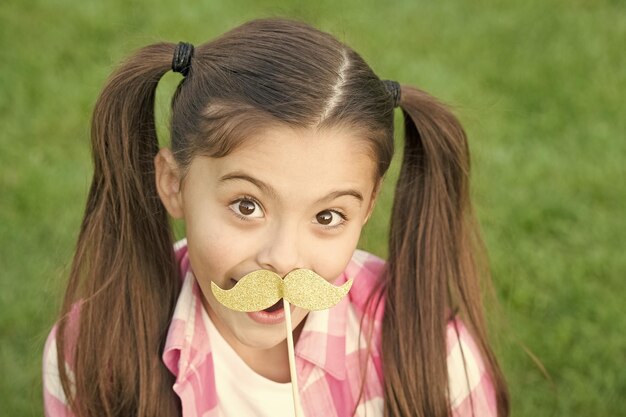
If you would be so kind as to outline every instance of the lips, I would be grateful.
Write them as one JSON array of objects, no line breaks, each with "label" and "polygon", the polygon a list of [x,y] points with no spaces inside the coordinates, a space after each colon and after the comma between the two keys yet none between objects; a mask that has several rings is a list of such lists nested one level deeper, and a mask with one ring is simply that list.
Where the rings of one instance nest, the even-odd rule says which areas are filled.
[{"label": "lips", "polygon": [[[277,325],[284,324],[285,318],[285,312],[282,300],[269,308],[264,310],[251,312],[246,313],[250,319],[254,321],[259,324],[266,325]],[[292,315],[295,310],[295,306],[290,304],[290,311]],[[276,309],[276,304],[280,306]],[[274,308],[274,311],[268,311]]]}]

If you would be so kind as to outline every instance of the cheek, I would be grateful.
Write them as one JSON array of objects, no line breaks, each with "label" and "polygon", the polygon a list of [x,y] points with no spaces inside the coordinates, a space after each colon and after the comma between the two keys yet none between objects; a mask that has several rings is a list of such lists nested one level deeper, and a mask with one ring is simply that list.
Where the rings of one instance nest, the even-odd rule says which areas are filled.
[{"label": "cheek", "polygon": [[217,216],[198,216],[186,223],[186,232],[190,261],[197,278],[202,281],[213,280],[221,284],[230,270],[241,262],[252,249],[246,247],[246,243],[250,243],[249,239],[243,239],[239,232],[228,226],[227,222]]},{"label": "cheek", "polygon": [[313,264],[313,269],[319,274],[331,282],[341,275],[352,257],[357,245],[359,239],[361,228],[356,226],[354,230],[346,230],[344,236],[340,239],[317,240],[314,244],[313,253],[316,254]]}]

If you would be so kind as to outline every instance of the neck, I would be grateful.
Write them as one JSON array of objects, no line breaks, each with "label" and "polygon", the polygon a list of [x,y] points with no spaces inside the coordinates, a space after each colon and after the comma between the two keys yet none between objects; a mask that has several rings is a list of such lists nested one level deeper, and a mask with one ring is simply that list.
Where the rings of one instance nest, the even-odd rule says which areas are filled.
[{"label": "neck", "polygon": [[[289,362],[287,341],[286,339],[275,346],[265,349],[257,348],[246,345],[240,342],[228,329],[215,314],[206,301],[203,299],[203,305],[215,327],[220,334],[246,364],[256,373],[272,381],[280,383],[287,383],[291,381]],[[293,330],[294,345],[296,344],[306,321],[308,314],[297,327]]]}]

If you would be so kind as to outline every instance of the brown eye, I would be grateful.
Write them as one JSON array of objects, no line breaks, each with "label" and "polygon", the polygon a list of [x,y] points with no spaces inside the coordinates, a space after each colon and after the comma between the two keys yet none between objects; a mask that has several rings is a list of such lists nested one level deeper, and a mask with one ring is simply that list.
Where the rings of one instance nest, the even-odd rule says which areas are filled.
[{"label": "brown eye", "polygon": [[241,214],[248,216],[252,214],[255,210],[256,206],[255,206],[254,202],[253,202],[249,200],[241,200],[238,207]]},{"label": "brown eye", "polygon": [[316,215],[316,219],[318,223],[324,225],[330,225],[333,219],[333,213],[327,210],[321,212]]},{"label": "brown eye", "polygon": [[334,228],[338,227],[342,225],[347,222],[347,217],[342,213],[336,210],[325,210],[318,213],[315,218],[314,223],[324,226],[328,228]]},{"label": "brown eye", "polygon": [[335,210],[324,210],[316,214],[313,223],[319,224],[326,227],[328,229],[332,229],[341,226],[346,223],[348,219],[345,214],[339,211]]},{"label": "brown eye", "polygon": [[246,219],[251,218],[261,218],[265,216],[259,203],[249,198],[242,198],[230,204],[229,207],[238,217]]}]

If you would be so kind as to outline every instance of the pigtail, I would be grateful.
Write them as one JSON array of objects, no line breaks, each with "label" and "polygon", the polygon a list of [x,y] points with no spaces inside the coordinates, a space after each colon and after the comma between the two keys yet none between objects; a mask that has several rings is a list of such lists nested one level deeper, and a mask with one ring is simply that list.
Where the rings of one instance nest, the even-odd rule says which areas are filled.
[{"label": "pigtail", "polygon": [[383,358],[385,381],[385,416],[403,416],[442,417],[451,415],[448,388],[446,337],[446,324],[453,314],[458,312],[474,336],[482,352],[496,387],[499,416],[508,416],[508,399],[503,378],[492,351],[488,346],[481,301],[479,279],[474,257],[476,246],[480,241],[472,217],[468,186],[470,163],[466,135],[458,120],[441,104],[424,92],[408,86],[402,86],[400,103],[404,117],[405,138],[403,160],[396,190],[391,222],[388,269],[387,294],[383,327]]},{"label": "pigtail", "polygon": [[[158,150],[154,112],[155,91],[158,81],[170,69],[175,44],[160,43],[145,47],[127,60],[111,77],[101,93],[93,113],[91,134],[93,153],[94,172],[57,332],[58,364],[73,363],[73,382],[64,367],[59,367],[62,385],[75,416],[170,416],[180,414],[177,399],[171,389],[174,381],[160,357],[181,284],[172,246],[173,240],[166,211],[157,195],[153,162]],[[78,334],[72,332],[77,322]]]}]

